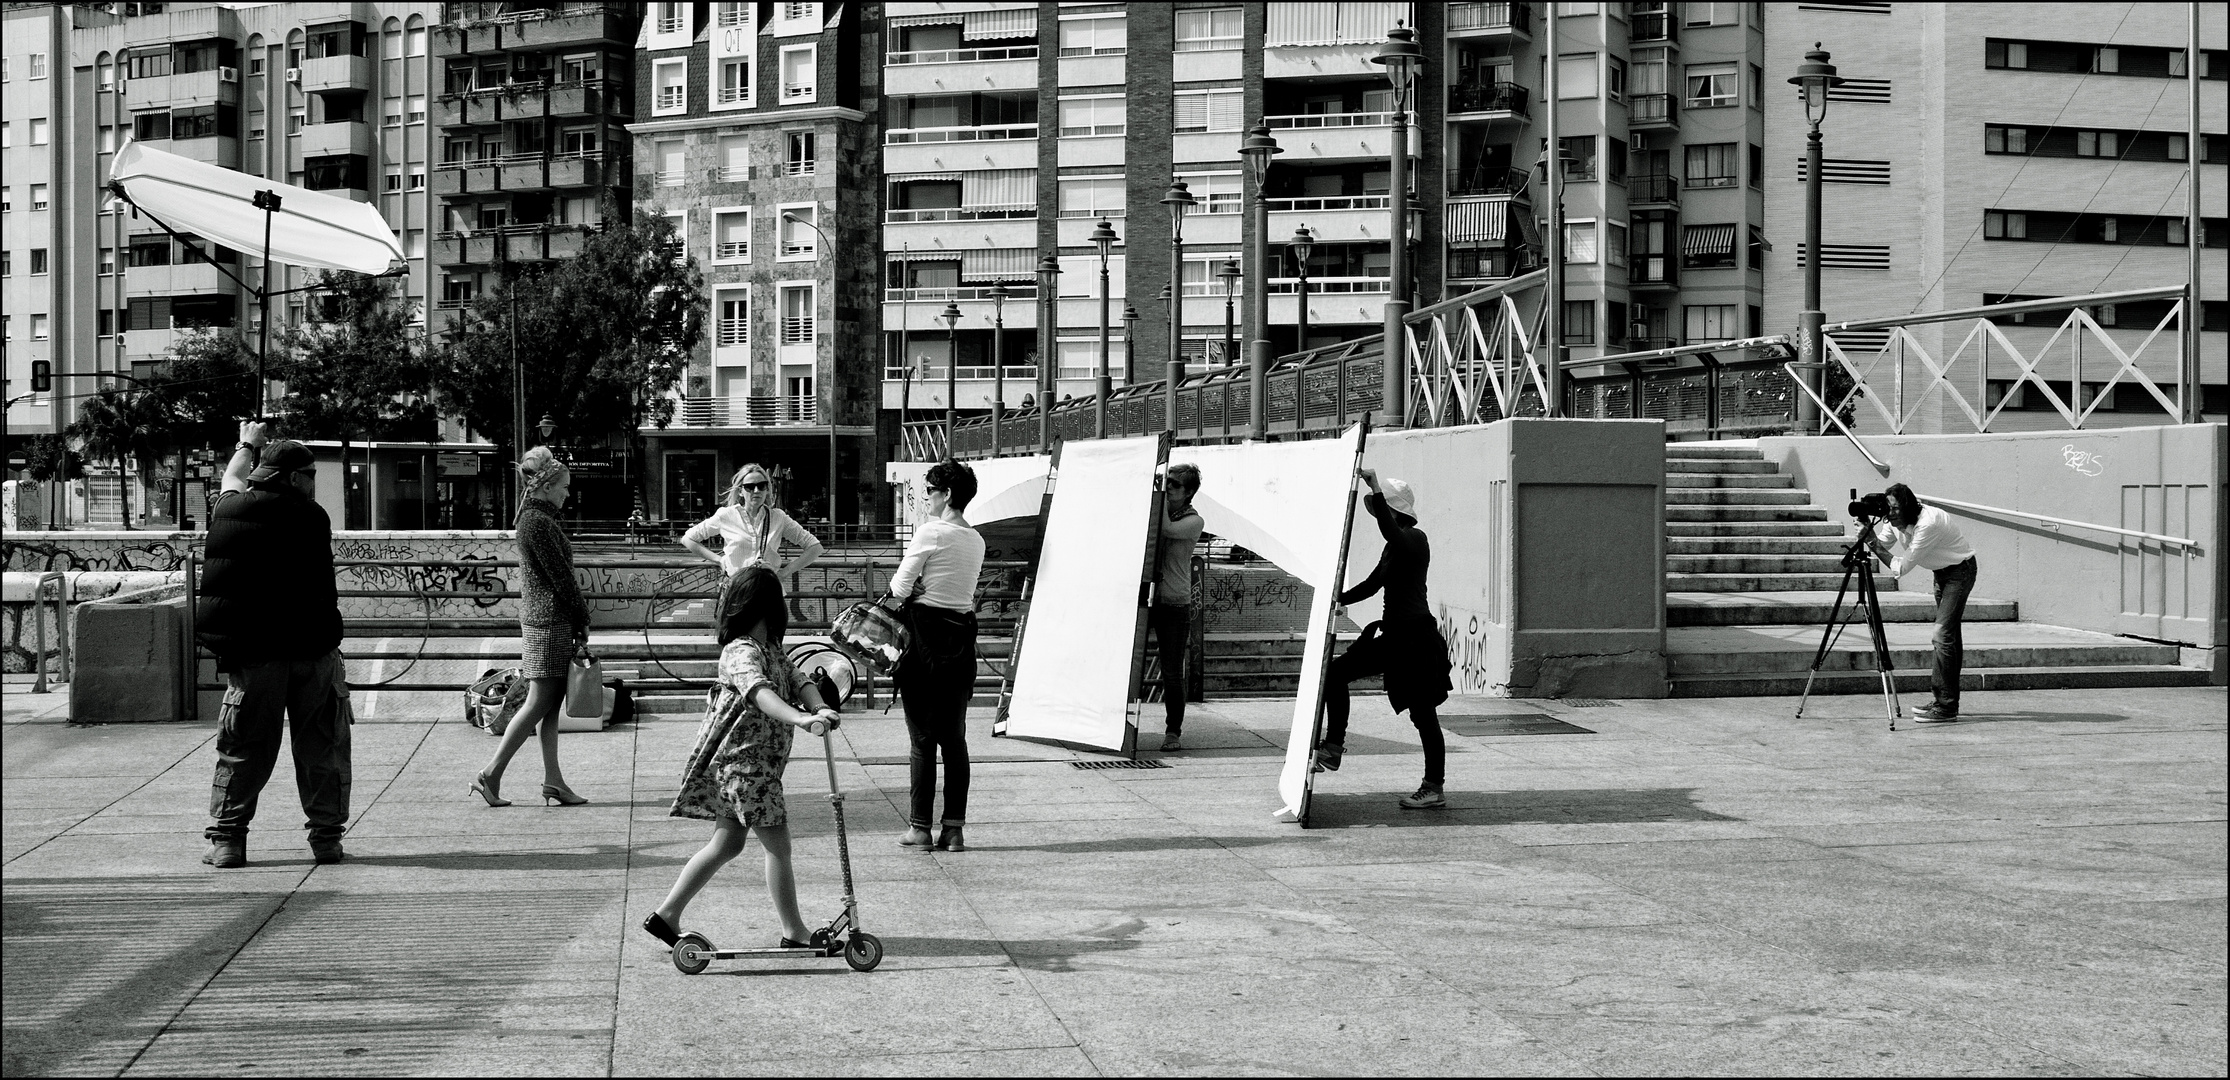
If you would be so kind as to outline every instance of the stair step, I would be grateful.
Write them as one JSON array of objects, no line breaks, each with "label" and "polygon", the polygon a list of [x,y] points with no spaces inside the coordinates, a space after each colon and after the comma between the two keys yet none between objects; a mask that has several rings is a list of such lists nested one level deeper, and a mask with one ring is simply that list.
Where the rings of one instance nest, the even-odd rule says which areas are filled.
[{"label": "stair step", "polygon": [[1833,574],[1839,578],[1843,570],[1839,554],[1713,552],[1697,554],[1693,553],[1667,554],[1667,572],[1687,574],[1740,575],[1773,574]]},{"label": "stair step", "polygon": [[1822,520],[1705,520],[1692,518],[1685,520],[1677,518],[1667,522],[1666,529],[1668,538],[1753,537],[1775,538],[1786,537],[1846,537],[1847,529],[1841,522]]},{"label": "stair step", "polygon": [[[1963,692],[2022,690],[2208,686],[2209,674],[2205,669],[2166,665],[2116,665],[2108,666],[1965,668],[1960,681]],[[1802,674],[1726,674],[1680,677],[1672,681],[1671,696],[1680,698],[1755,696],[1796,696],[1804,691],[1806,677]],[[1812,685],[1811,696],[1874,695],[1880,691],[1879,675],[1872,672],[1822,672]],[[1911,709],[1924,701],[1931,684],[1928,670],[1898,671],[1893,677],[1909,719]]]},{"label": "stair step", "polygon": [[1667,459],[1673,460],[1686,458],[1728,460],[1763,460],[1762,452],[1754,447],[1732,446],[1717,446],[1686,443],[1670,443],[1667,447]]},{"label": "stair step", "polygon": [[1680,471],[1667,471],[1666,484],[1669,489],[1794,489],[1793,477],[1777,474],[1760,474],[1702,473],[1685,471],[1684,463],[1674,462],[1668,465],[1684,466]]},{"label": "stair step", "polygon": [[[2121,665],[2175,665],[2180,661],[2177,647],[2107,634],[2032,623],[1991,622],[1965,628],[1965,667],[1979,668],[2086,667]],[[1780,625],[1668,628],[1666,639],[1668,670],[1677,678],[1691,675],[1800,673],[1809,669],[1826,629],[1824,625]],[[1932,662],[1932,624],[1900,623],[1885,625],[1893,671],[1927,670]],[[1874,671],[1871,641],[1863,626],[1854,626],[1835,639],[1821,671]]]},{"label": "stair step", "polygon": [[1807,506],[1812,502],[1809,491],[1794,489],[1715,488],[1685,488],[1668,486],[1665,496],[1668,507],[1683,506]]},{"label": "stair step", "polygon": [[[1831,590],[1763,593],[1669,591],[1667,599],[1667,627],[1782,625],[1792,624],[1821,625],[1827,620],[1837,595]],[[1934,599],[1927,593],[1892,591],[1879,594],[1884,623],[1932,623],[1935,617]],[[2015,601],[1970,597],[1965,614],[1967,623],[2014,621],[2019,613]]]},{"label": "stair step", "polygon": [[1737,536],[1714,537],[1668,537],[1666,544],[1668,557],[1709,555],[1716,556],[1743,555],[1822,555],[1838,559],[1847,545],[1841,537]]},{"label": "stair step", "polygon": [[1761,593],[1804,591],[1834,591],[1842,585],[1841,572],[1832,573],[1684,573],[1668,572],[1665,576],[1667,591]]},{"label": "stair step", "polygon": [[1760,460],[1687,458],[1667,456],[1667,473],[1696,474],[1774,474],[1778,472],[1777,463]]},{"label": "stair step", "polygon": [[1766,505],[1676,505],[1668,503],[1665,512],[1668,523],[1819,522],[1828,521],[1828,512],[1823,508],[1812,506]]}]

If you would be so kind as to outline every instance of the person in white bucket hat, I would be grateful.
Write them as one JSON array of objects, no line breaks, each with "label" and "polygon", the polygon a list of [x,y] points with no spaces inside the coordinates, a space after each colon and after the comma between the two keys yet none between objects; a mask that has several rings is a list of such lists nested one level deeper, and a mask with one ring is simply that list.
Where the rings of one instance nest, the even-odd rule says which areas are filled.
[{"label": "person in white bucket hat", "polygon": [[1378,524],[1386,545],[1371,575],[1339,596],[1342,606],[1385,591],[1383,617],[1365,628],[1360,638],[1329,666],[1325,689],[1326,733],[1316,750],[1315,769],[1328,772],[1340,768],[1350,707],[1348,685],[1372,675],[1382,676],[1391,707],[1398,713],[1407,711],[1420,736],[1425,760],[1424,778],[1416,793],[1398,800],[1403,808],[1443,808],[1445,744],[1435,711],[1452,690],[1447,646],[1427,601],[1426,579],[1431,557],[1429,540],[1417,524],[1414,493],[1406,482],[1390,478],[1381,482],[1374,470],[1365,468],[1357,473],[1371,489],[1364,504]]}]

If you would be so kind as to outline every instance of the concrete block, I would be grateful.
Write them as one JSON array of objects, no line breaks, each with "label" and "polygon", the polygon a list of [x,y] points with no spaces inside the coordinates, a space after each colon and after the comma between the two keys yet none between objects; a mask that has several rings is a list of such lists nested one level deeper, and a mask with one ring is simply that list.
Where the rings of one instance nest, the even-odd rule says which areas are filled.
[{"label": "concrete block", "polygon": [[182,719],[181,670],[184,623],[183,586],[171,586],[131,593],[78,605],[73,616],[72,643],[75,672],[70,687],[70,717],[76,723],[166,722]]}]

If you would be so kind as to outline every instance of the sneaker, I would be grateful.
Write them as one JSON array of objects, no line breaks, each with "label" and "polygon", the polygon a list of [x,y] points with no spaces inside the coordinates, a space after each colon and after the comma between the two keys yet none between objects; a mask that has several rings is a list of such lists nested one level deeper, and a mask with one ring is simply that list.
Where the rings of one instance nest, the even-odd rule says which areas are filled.
[{"label": "sneaker", "polygon": [[1337,771],[1340,767],[1344,752],[1344,744],[1327,742],[1318,746],[1312,771],[1318,772]]},{"label": "sneaker", "polygon": [[212,842],[211,849],[202,859],[204,863],[217,868],[237,868],[245,865],[245,840],[218,840]]},{"label": "sneaker", "polygon": [[1166,733],[1159,749],[1164,752],[1173,752],[1182,750],[1181,734],[1176,732]]},{"label": "sneaker", "polygon": [[310,846],[315,862],[321,864],[333,864],[341,862],[346,858],[346,853],[338,839],[331,841],[313,841]]},{"label": "sneaker", "polygon": [[1916,708],[1913,714],[1916,721],[1922,723],[1946,723],[1955,722],[1957,718],[1957,708],[1947,708],[1939,703],[1930,703]]},{"label": "sneaker", "polygon": [[1440,787],[1423,783],[1414,795],[1400,798],[1399,803],[1402,807],[1415,809],[1434,808],[1445,808],[1446,801]]}]

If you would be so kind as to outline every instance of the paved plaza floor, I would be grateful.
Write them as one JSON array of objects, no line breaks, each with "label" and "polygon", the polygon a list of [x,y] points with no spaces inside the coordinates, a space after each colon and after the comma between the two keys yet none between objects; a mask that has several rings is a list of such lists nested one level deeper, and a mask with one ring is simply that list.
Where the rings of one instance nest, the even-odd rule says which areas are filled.
[{"label": "paved plaza floor", "polygon": [[[889,949],[880,969],[859,975],[837,961],[721,962],[690,978],[637,926],[709,830],[666,813],[696,721],[669,717],[563,738],[567,774],[591,805],[543,809],[532,743],[505,784],[520,806],[488,810],[465,792],[492,743],[449,704],[384,708],[356,726],[350,860],[327,867],[309,861],[286,756],[266,791],[245,870],[201,865],[214,725],[69,726],[59,702],[14,684],[4,732],[4,1073],[9,1074],[355,1074],[2206,1074],[2225,1074],[2225,692],[2220,688],[1970,694],[1964,722],[1888,733],[1875,697],[1828,697],[1797,721],[1788,698],[1581,703],[1459,699],[1447,705],[1449,809],[1399,809],[1419,777],[1415,732],[1376,698],[1359,698],[1346,767],[1319,780],[1314,829],[1272,820],[1288,701],[1221,702],[1198,708],[1166,770],[1079,771],[1067,750],[992,738],[978,716],[968,852],[922,855],[896,847],[907,783],[901,718],[876,711],[851,717],[836,742],[865,923]],[[787,784],[807,918],[832,915],[839,889],[822,762],[802,738]],[[754,850],[727,869],[684,920],[722,945],[770,944],[776,933]]]}]

